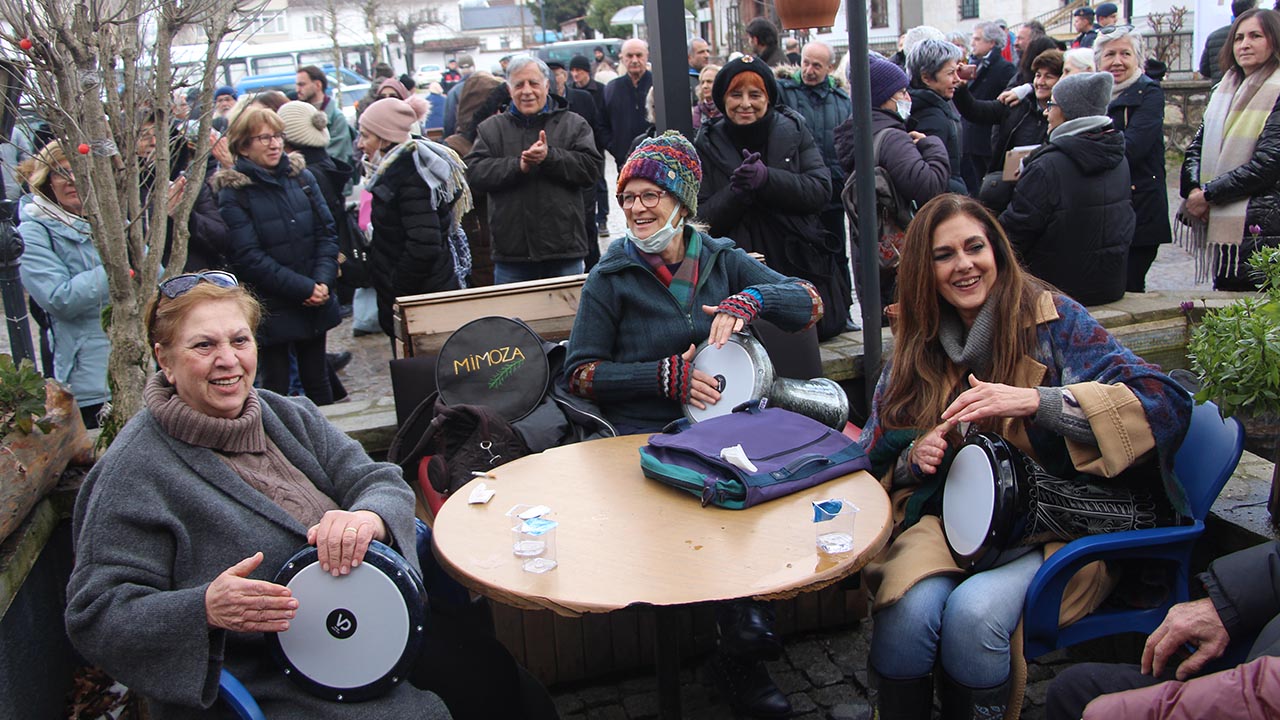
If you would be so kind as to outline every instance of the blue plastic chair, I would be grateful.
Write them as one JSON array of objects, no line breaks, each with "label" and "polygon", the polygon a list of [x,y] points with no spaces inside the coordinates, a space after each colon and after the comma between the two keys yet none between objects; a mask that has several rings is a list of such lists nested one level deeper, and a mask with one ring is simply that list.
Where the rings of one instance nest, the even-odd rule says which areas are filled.
[{"label": "blue plastic chair", "polygon": [[[431,529],[420,519],[415,519],[416,549],[423,575],[424,584],[433,600],[464,604],[470,602],[468,591],[445,573],[436,560],[431,548]],[[252,696],[240,681],[224,668],[221,673],[218,696],[239,720],[265,720],[265,716]]]},{"label": "blue plastic chair", "polygon": [[[1028,589],[1024,608],[1024,656],[1031,659],[1056,649],[1099,637],[1128,632],[1151,633],[1163,620],[1170,606],[1188,600],[1190,555],[1194,544],[1204,531],[1206,515],[1235,468],[1243,452],[1244,430],[1235,418],[1222,419],[1215,403],[1194,405],[1188,433],[1175,457],[1174,470],[1187,492],[1194,523],[1189,525],[1101,534],[1072,541],[1045,561]],[[1064,588],[1075,573],[1089,562],[1132,558],[1166,562],[1175,566],[1170,594],[1160,606],[1146,609],[1103,608],[1064,628],[1057,627]]]}]

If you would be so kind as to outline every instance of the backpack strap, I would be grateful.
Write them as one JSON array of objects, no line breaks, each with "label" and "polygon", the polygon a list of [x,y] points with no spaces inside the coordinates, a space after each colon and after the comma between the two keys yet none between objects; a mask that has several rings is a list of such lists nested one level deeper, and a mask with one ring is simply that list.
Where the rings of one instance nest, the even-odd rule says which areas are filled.
[{"label": "backpack strap", "polygon": [[873,138],[873,167],[878,166],[882,147],[890,130],[895,129],[891,127],[886,127],[876,132]]}]

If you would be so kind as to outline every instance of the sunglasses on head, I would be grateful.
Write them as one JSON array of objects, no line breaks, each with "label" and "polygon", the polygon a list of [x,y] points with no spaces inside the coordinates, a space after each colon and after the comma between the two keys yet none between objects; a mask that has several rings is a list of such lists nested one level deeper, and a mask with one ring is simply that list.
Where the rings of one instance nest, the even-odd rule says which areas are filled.
[{"label": "sunglasses on head", "polygon": [[1116,33],[1122,31],[1131,31],[1135,28],[1131,25],[1125,24],[1127,25],[1115,25],[1098,28],[1097,33],[1104,36]]},{"label": "sunglasses on head", "polygon": [[182,274],[161,282],[158,286],[159,291],[168,299],[175,299],[188,292],[202,281],[224,288],[233,288],[239,285],[238,280],[233,274],[223,271],[205,271],[201,272]]}]

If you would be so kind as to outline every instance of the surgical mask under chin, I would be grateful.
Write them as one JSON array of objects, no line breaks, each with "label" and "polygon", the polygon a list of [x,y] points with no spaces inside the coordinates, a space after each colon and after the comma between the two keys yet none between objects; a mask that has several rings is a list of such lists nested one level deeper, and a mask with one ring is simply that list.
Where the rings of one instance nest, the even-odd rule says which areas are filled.
[{"label": "surgical mask under chin", "polygon": [[641,251],[650,254],[659,254],[668,247],[671,241],[683,225],[683,220],[678,218],[681,206],[677,205],[673,210],[663,227],[659,229],[645,239],[636,238],[629,226],[625,235]]},{"label": "surgical mask under chin", "polygon": [[895,100],[897,112],[903,120],[907,120],[910,116],[912,105],[911,100]]}]

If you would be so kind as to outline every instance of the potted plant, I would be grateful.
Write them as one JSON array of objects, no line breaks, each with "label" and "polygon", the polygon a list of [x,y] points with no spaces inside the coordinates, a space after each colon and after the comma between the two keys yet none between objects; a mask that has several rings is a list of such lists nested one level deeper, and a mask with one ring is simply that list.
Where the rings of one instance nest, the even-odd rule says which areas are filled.
[{"label": "potted plant", "polygon": [[840,0],[776,0],[775,7],[783,29],[806,29],[816,27],[827,27],[831,26],[840,6]]},{"label": "potted plant", "polygon": [[42,378],[28,359],[16,365],[10,355],[0,353],[0,542],[24,521],[31,510],[53,487],[68,464],[74,460],[88,461],[91,448],[80,413],[70,392],[60,383]]},{"label": "potted plant", "polygon": [[1224,307],[1206,311],[1202,320],[1193,330],[1188,346],[1192,370],[1200,377],[1201,389],[1195,394],[1198,401],[1213,400],[1225,416],[1237,415],[1245,426],[1250,448],[1279,462],[1273,476],[1269,507],[1274,521],[1280,512],[1280,248],[1263,248],[1252,254],[1247,263],[1262,280],[1262,288],[1256,296],[1239,299]]}]

